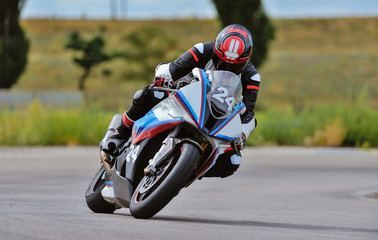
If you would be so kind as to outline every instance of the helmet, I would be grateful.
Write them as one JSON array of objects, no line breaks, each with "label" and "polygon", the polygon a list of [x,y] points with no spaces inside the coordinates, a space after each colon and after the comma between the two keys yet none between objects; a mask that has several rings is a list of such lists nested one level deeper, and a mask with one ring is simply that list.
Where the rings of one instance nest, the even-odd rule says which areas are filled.
[{"label": "helmet", "polygon": [[213,54],[212,58],[214,65],[217,70],[227,70],[235,73],[236,74],[240,74],[248,63],[252,53],[253,44],[252,37],[249,31],[244,27],[235,23],[224,28],[218,35],[215,40]]}]

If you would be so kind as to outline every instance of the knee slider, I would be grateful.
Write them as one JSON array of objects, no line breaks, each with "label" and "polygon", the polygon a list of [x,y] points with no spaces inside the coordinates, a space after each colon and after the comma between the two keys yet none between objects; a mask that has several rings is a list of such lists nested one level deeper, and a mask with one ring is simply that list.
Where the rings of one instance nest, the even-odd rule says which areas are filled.
[{"label": "knee slider", "polygon": [[167,92],[165,92],[153,89],[150,89],[149,91],[150,97],[152,101],[157,103],[158,102],[159,102],[168,96]]}]

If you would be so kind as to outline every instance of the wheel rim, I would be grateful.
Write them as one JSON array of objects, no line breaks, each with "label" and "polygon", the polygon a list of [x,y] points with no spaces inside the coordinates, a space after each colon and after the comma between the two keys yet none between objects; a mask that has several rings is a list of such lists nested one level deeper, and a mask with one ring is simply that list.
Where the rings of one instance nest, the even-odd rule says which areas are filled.
[{"label": "wheel rim", "polygon": [[137,188],[134,200],[134,202],[138,204],[146,199],[160,184],[164,179],[166,177],[166,173],[169,173],[170,169],[172,169],[173,163],[175,159],[177,159],[178,154],[174,154],[168,161],[166,161],[164,165],[158,168],[156,172],[153,175],[149,176],[144,176]]}]

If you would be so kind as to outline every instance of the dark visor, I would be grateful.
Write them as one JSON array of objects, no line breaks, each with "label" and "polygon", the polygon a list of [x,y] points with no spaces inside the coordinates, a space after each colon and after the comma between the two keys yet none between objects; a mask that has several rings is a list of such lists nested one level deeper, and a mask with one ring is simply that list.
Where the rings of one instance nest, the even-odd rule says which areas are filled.
[{"label": "dark visor", "polygon": [[223,70],[230,71],[236,74],[240,74],[244,69],[248,62],[249,61],[246,61],[242,63],[234,64],[226,62],[221,59],[217,57],[213,57],[213,60],[214,66],[216,69],[217,70]]}]

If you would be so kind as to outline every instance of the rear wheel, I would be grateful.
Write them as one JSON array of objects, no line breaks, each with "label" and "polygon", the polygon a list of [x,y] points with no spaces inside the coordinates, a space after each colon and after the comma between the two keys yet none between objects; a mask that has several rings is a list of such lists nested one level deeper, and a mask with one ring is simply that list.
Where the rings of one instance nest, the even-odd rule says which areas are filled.
[{"label": "rear wheel", "polygon": [[106,173],[104,167],[101,167],[92,180],[89,185],[87,189],[85,194],[86,202],[88,206],[93,212],[98,213],[113,213],[116,209],[114,205],[109,203],[104,200],[101,194],[101,190],[106,186],[105,173]]},{"label": "rear wheel", "polygon": [[165,160],[163,164],[151,175],[144,176],[131,197],[130,206],[130,213],[136,218],[141,218],[145,219],[153,216],[169,203],[187,183],[196,166],[199,154],[198,148],[189,143],[184,143],[181,148],[176,149],[173,153],[172,156]]}]

